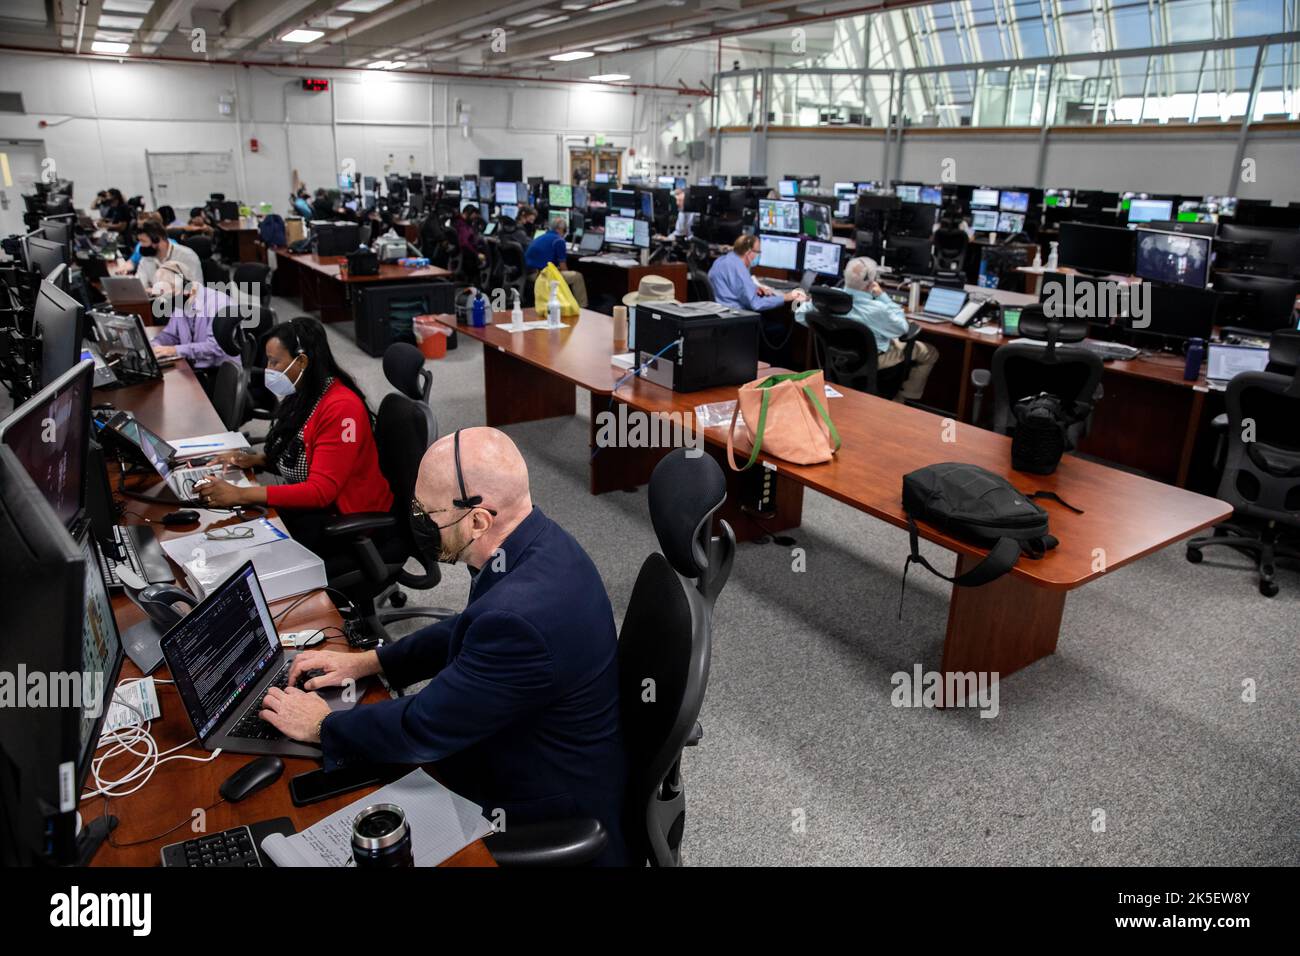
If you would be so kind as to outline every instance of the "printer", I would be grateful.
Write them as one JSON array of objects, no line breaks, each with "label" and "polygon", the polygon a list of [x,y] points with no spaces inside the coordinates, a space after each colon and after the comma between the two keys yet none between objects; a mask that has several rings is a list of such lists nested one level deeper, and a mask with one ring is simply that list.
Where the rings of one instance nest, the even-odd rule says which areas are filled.
[{"label": "printer", "polygon": [[396,262],[408,256],[408,244],[406,238],[393,235],[387,235],[373,241],[372,246],[378,257],[379,262],[384,263]]},{"label": "printer", "polygon": [[635,306],[635,316],[629,327],[629,345],[639,366],[648,364],[642,376],[646,379],[678,392],[690,392],[717,386],[744,384],[757,378],[760,316],[755,312],[728,308],[712,302],[677,303],[673,302],[643,302]]}]

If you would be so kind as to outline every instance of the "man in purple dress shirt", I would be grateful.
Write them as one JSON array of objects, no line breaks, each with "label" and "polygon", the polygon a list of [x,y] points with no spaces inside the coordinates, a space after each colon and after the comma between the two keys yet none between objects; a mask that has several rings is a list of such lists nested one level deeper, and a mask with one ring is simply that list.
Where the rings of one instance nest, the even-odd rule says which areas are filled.
[{"label": "man in purple dress shirt", "polygon": [[214,337],[213,319],[232,303],[224,293],[187,280],[177,265],[165,262],[157,271],[151,294],[156,297],[155,307],[171,315],[168,323],[153,339],[154,352],[160,358],[180,357],[187,360],[206,387],[222,362],[238,362],[240,358],[227,354]]}]

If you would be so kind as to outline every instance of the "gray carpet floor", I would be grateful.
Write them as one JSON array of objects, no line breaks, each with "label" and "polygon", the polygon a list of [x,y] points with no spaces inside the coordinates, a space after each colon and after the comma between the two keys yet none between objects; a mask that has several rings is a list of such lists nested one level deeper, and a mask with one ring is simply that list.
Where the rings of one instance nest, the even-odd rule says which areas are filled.
[{"label": "gray carpet floor", "polygon": [[[795,572],[789,547],[744,544],[715,610],[713,660],[702,718],[706,738],[683,760],[688,812],[682,857],[694,865],[880,864],[1243,865],[1300,863],[1300,572],[1282,572],[1282,592],[1272,600],[1260,597],[1247,559],[1222,550],[1193,567],[1177,544],[1089,585],[1069,598],[1057,653],[1002,681],[997,718],[979,718],[977,711],[898,708],[891,705],[894,672],[938,668],[946,622],[948,585],[919,571],[909,575],[903,621],[897,621],[900,573],[907,550],[906,534],[816,493],[807,493],[802,526],[792,533],[806,553],[807,571]],[[617,615],[625,608],[642,557],[656,548],[642,491],[592,496],[587,492],[587,423],[581,415],[507,428],[528,461],[534,501],[582,542],[600,569]],[[443,432],[483,422],[482,354],[478,344],[462,336],[460,347],[429,366],[435,374],[432,403]],[[366,390],[373,407],[389,389],[377,360],[356,349],[349,326],[329,326],[337,357]],[[461,607],[469,576],[457,567],[435,592],[412,595],[412,602]],[[1247,679],[1255,683],[1255,701],[1241,699]],[[281,300],[276,311],[284,318],[299,310]],[[930,559],[952,561],[934,548]]]}]

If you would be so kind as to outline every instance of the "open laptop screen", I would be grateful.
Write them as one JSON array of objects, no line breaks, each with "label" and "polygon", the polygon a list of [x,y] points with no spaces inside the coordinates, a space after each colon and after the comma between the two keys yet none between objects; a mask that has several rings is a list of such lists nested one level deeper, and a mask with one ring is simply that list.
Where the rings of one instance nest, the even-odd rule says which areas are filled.
[{"label": "open laptop screen", "polygon": [[241,567],[164,636],[160,646],[200,740],[212,733],[247,695],[271,663],[283,654],[274,623],[251,561]]},{"label": "open laptop screen", "polygon": [[1264,371],[1267,365],[1269,353],[1268,349],[1231,345],[1210,344],[1208,348],[1207,379],[1213,381],[1228,381],[1241,372]]},{"label": "open laptop screen", "polygon": [[958,314],[965,303],[967,297],[965,291],[936,286],[931,289],[923,307],[925,313],[946,318],[953,318]]}]

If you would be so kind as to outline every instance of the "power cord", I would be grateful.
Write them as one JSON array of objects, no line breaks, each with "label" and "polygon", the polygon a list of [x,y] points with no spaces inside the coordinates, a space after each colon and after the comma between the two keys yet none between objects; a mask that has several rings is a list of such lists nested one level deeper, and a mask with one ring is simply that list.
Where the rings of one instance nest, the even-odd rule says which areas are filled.
[{"label": "power cord", "polygon": [[[634,378],[642,375],[653,363],[670,349],[676,347],[680,349],[684,342],[684,338],[680,337],[668,344],[640,365],[632,369],[615,383],[611,391],[611,396],[606,411],[612,412],[615,401],[615,395],[620,388]],[[594,460],[602,448],[598,445],[593,451],[590,460]]]}]

